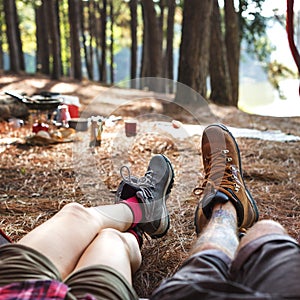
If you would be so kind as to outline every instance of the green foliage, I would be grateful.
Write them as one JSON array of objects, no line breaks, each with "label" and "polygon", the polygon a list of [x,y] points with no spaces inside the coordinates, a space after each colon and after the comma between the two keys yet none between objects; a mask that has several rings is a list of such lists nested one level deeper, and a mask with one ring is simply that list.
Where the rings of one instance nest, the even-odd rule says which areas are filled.
[{"label": "green foliage", "polygon": [[285,16],[279,16],[274,9],[274,16],[270,17],[264,17],[262,14],[262,5],[265,0],[244,0],[240,2],[240,19],[242,38],[246,45],[248,53],[253,55],[261,62],[271,84],[277,91],[280,98],[284,99],[285,97],[281,91],[279,83],[283,78],[296,78],[296,74],[291,70],[282,64],[275,61],[271,61],[271,54],[276,48],[269,39],[267,33],[268,26],[274,22],[278,22],[283,26],[285,26]]},{"label": "green foliage", "polygon": [[59,3],[60,32],[61,41],[61,55],[63,71],[63,74],[66,75],[68,74],[70,58],[71,54],[70,44],[69,39],[70,41],[70,26],[68,18],[68,0],[61,0]]},{"label": "green foliage", "polygon": [[[3,51],[7,51],[7,49],[6,44],[7,46],[6,40],[5,29],[5,24],[3,8],[3,0],[0,0],[0,40],[1,46],[3,50]],[[6,50],[5,48],[6,46]]]},{"label": "green foliage", "polygon": [[[115,41],[114,45],[114,49],[115,53],[117,53],[124,47],[129,47],[131,43],[130,28],[130,14],[129,7],[128,3],[127,3],[122,0],[113,0],[114,12],[114,21],[113,30],[114,40],[118,42],[116,43]],[[108,20],[107,28],[109,29],[109,30],[107,35],[110,40],[110,34],[111,34],[110,30],[111,26],[111,20]]]},{"label": "green foliage", "polygon": [[256,55],[259,61],[264,62],[269,62],[271,53],[275,48],[271,44],[270,40],[267,36],[266,32],[270,18],[264,17],[262,14],[262,5],[265,0],[241,0],[239,10],[240,17],[241,35],[241,39],[246,42],[248,52]]},{"label": "green foliage", "polygon": [[279,97],[285,101],[286,97],[280,88],[280,84],[279,84],[282,79],[291,78],[297,78],[297,74],[293,71],[287,67],[283,65],[283,64],[276,61],[272,61],[267,64],[265,68],[267,72],[268,78],[273,87],[277,90]]},{"label": "green foliage", "polygon": [[20,24],[21,39],[22,41],[23,51],[27,53],[33,53],[36,49],[36,35],[35,37],[36,27],[34,15],[34,5],[33,1],[27,1],[23,0],[21,1],[16,1],[17,8]]},{"label": "green foliage", "polygon": [[[246,47],[248,52],[256,56],[263,64],[267,72],[274,70],[270,57],[275,48],[271,43],[266,33],[268,27],[272,18],[267,18],[262,15],[262,6],[266,0],[242,0],[234,2],[238,5],[237,9],[240,19],[240,26],[241,40]],[[125,48],[129,48],[131,44],[130,17],[129,0],[109,0],[108,5],[107,30],[106,41],[108,46],[110,45],[112,33],[114,40],[114,47],[113,51],[115,55]],[[34,10],[36,6],[41,5],[42,0],[16,0],[18,14],[23,48],[24,53],[34,53],[36,50],[36,28]],[[68,0],[59,0],[59,9],[61,44],[61,54],[63,65],[64,74],[67,74],[70,64],[70,57],[71,53],[70,44],[70,27],[68,17]],[[181,30],[182,12],[184,0],[176,0],[175,26],[174,47],[178,48],[181,42]],[[6,36],[6,28],[3,9],[4,0],[0,0],[0,29],[2,48],[4,51],[8,51]],[[142,7],[138,4],[138,25],[137,29],[139,44],[142,40],[143,30]],[[110,1],[112,1],[114,9],[114,16],[113,32],[111,32],[111,21],[109,16]],[[95,10],[95,15],[97,22],[93,24],[99,34],[100,14]],[[284,16],[279,16],[274,13],[274,19],[284,24]],[[87,29],[85,33],[87,43],[89,46],[91,36]],[[158,14],[160,13],[159,0],[155,0]],[[165,19],[163,28],[165,36],[167,28]],[[93,0],[102,7],[102,0]],[[84,12],[86,20],[89,18],[87,9]],[[97,46],[94,38],[92,46],[95,50]],[[91,0],[86,0],[86,3],[91,3]],[[110,58],[108,54],[108,63]],[[284,69],[280,66],[280,70]],[[101,49],[96,50],[101,51]]]}]

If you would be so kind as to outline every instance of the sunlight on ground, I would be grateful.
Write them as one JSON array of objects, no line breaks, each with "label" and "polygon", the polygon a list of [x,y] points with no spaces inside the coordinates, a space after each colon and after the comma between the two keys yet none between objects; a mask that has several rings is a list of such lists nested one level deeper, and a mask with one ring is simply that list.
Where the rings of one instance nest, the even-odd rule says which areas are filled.
[{"label": "sunlight on ground", "polygon": [[78,87],[76,84],[73,84],[61,82],[56,84],[51,88],[52,93],[53,92],[58,91],[64,91],[64,93],[74,93]]},{"label": "sunlight on ground", "polygon": [[[285,134],[279,130],[264,130],[264,131],[253,129],[244,128],[228,127],[232,134],[237,138],[241,137],[271,141],[285,142],[292,141],[300,141],[300,137],[289,134]],[[148,123],[148,126],[154,128],[154,131],[159,131],[159,130],[165,134],[167,133],[177,139],[184,139],[199,135],[203,132],[204,128],[208,125],[201,125],[183,124],[178,128],[174,128],[170,122],[163,122],[159,121],[159,122]]]},{"label": "sunlight on ground", "polygon": [[46,86],[49,81],[48,79],[29,79],[24,81],[24,84],[31,86],[38,89],[41,89]]},{"label": "sunlight on ground", "polygon": [[17,76],[5,76],[1,77],[0,75],[0,83],[2,84],[6,84],[11,83],[19,79]]}]

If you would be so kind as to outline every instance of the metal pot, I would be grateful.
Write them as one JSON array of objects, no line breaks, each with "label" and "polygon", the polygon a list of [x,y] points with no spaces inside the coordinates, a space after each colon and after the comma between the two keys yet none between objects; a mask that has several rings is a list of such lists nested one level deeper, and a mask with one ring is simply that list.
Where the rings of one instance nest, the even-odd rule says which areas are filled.
[{"label": "metal pot", "polygon": [[82,118],[73,118],[68,121],[69,127],[74,129],[78,131],[87,131],[88,129],[88,119]]},{"label": "metal pot", "polygon": [[26,105],[29,110],[50,111],[54,111],[61,103],[62,105],[62,99],[56,98],[52,98],[40,96],[38,95],[33,98],[27,97],[14,92],[6,92],[4,93],[16,99],[22,103]]}]

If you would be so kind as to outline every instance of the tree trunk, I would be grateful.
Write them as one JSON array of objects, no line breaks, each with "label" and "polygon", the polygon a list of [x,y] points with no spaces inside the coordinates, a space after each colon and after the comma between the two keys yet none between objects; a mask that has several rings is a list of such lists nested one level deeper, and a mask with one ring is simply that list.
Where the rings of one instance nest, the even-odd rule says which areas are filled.
[{"label": "tree trunk", "polygon": [[64,55],[61,59],[61,63],[62,75],[71,76],[71,71],[72,73],[71,66],[71,53],[70,48],[71,42],[70,31],[69,12],[65,8],[65,0],[58,2],[58,8],[60,13],[58,25],[59,24],[59,30],[61,37],[62,44],[61,45],[61,53],[64,53]]},{"label": "tree trunk", "polygon": [[[89,24],[91,25],[90,30],[93,34],[93,36],[95,40],[96,47],[95,52],[96,59],[98,71],[98,76],[99,76],[98,80],[100,81],[102,77],[101,73],[102,68],[101,61],[101,21],[96,14],[101,15],[101,10],[99,2],[93,1],[94,7],[93,15],[94,17],[94,24]],[[93,47],[93,44],[91,44],[91,47]]]},{"label": "tree trunk", "polygon": [[107,33],[106,35],[107,17],[107,0],[103,0],[103,3],[101,11],[101,56],[100,75],[100,81],[104,83],[108,82],[107,81],[106,62],[106,41]]},{"label": "tree trunk", "polygon": [[[184,2],[183,20],[182,29],[182,36],[180,50],[179,73],[179,82],[183,83],[201,94],[202,96],[206,97],[207,89],[206,81],[208,76],[208,71],[210,35],[210,31],[212,8],[213,1],[209,0],[190,0]],[[176,94],[176,103],[190,103],[198,101],[199,97],[186,97],[183,95]]]},{"label": "tree trunk", "polygon": [[141,0],[144,8],[144,15],[145,23],[144,21],[145,31],[145,38],[147,39],[146,44],[147,48],[147,54],[148,68],[149,72],[147,72],[147,76],[152,77],[162,77],[162,50],[160,38],[160,33],[159,26],[153,0]]},{"label": "tree trunk", "polygon": [[[294,5],[294,0],[287,0],[287,8],[286,27],[288,37],[289,45],[291,52],[297,67],[299,76],[300,76],[300,55],[296,46],[294,39],[294,13],[293,9]],[[299,87],[299,96],[300,94],[300,85]]]},{"label": "tree trunk", "polygon": [[6,26],[6,34],[9,48],[10,66],[10,70],[17,73],[21,71],[22,69],[22,63],[20,59],[19,50],[19,37],[17,36],[18,30],[17,31],[18,20],[15,19],[17,14],[16,13],[15,9],[16,11],[15,1],[13,0],[7,0],[5,3],[4,7]]},{"label": "tree trunk", "polygon": [[[87,30],[85,18],[85,10],[87,10],[88,15],[89,13],[89,6],[91,2],[84,2],[80,1],[80,24],[82,41],[84,52],[84,59],[87,71],[88,77],[89,79],[93,80],[92,60],[91,58],[90,51],[91,50],[87,45],[86,30]],[[91,32],[87,31],[89,32],[89,36],[91,36]],[[87,9],[84,8],[88,7],[87,8]]]},{"label": "tree trunk", "polygon": [[[166,5],[166,0],[160,0],[159,3],[160,13],[158,17],[156,17],[158,21],[159,36],[159,40],[160,46],[163,52],[163,47],[164,33],[165,15],[165,11],[167,4]],[[162,71],[163,73],[163,70]]]},{"label": "tree trunk", "polygon": [[43,2],[47,9],[47,19],[49,16],[49,26],[48,30],[49,30],[50,47],[52,59],[51,75],[52,79],[58,80],[61,76],[62,72],[61,64],[60,41],[60,35],[59,31],[57,4],[57,0],[44,0]]},{"label": "tree trunk", "polygon": [[228,68],[226,51],[225,42],[222,33],[220,10],[218,0],[213,0],[213,12],[211,22],[212,26],[211,27],[210,55],[210,64],[209,62],[211,90],[210,98],[213,102],[218,104],[227,105],[232,103],[232,99],[231,82]]},{"label": "tree trunk", "polygon": [[[129,4],[131,17],[130,20],[131,40],[131,61],[130,78],[134,80],[137,76],[137,24],[138,26],[137,17],[137,5],[138,1],[136,0],[130,0]],[[136,88],[135,84],[133,83],[136,81],[131,81],[132,88]]]},{"label": "tree trunk", "polygon": [[[0,34],[0,70],[2,71],[4,68],[4,60],[3,45],[2,34]],[[1,24],[2,25],[0,21],[0,25],[2,28]]]},{"label": "tree trunk", "polygon": [[74,78],[80,80],[82,79],[82,75],[81,52],[80,42],[79,38],[80,34],[80,10],[79,1],[81,0],[68,0],[69,8],[69,18],[70,30],[70,34],[71,62],[71,76],[74,76]]},{"label": "tree trunk", "polygon": [[110,18],[111,22],[110,35],[110,84],[114,84],[114,32],[113,28],[114,22],[114,10],[113,1],[111,0],[110,3]]},{"label": "tree trunk", "polygon": [[165,74],[164,72],[165,77],[173,80],[174,78],[174,69],[173,65],[174,65],[173,51],[174,31],[174,18],[175,14],[176,2],[175,0],[168,0],[168,8],[167,29],[167,43],[166,47],[165,64]]},{"label": "tree trunk", "polygon": [[[3,33],[1,30],[0,35],[0,70],[3,70],[4,68],[4,60],[3,43]],[[3,28],[3,3],[1,0],[0,5],[0,28]]]},{"label": "tree trunk", "polygon": [[240,34],[239,19],[238,14],[235,10],[234,5],[234,0],[225,0],[225,39],[227,54],[227,58],[231,83],[232,96],[232,100],[229,104],[233,106],[238,106],[239,91],[239,72],[240,50]]},{"label": "tree trunk", "polygon": [[145,9],[143,5],[142,6],[143,25],[142,52],[142,56],[141,65],[140,76],[141,78],[150,76],[149,75],[149,65],[148,46],[148,39],[147,34],[148,36],[147,27],[148,27],[147,22],[148,21],[145,15],[146,15]]},{"label": "tree trunk", "polygon": [[16,3],[14,0],[13,4],[14,4],[13,12],[15,16],[14,17],[14,18],[16,22],[16,27],[15,25],[17,43],[19,60],[20,62],[20,66],[22,71],[25,71],[25,63],[23,51],[22,46],[22,42],[21,38],[19,17],[17,13]]},{"label": "tree trunk", "polygon": [[[89,40],[88,46],[89,52],[89,59],[91,66],[90,68],[92,72],[92,78],[95,79],[94,61],[95,55],[96,53],[97,55],[97,48],[96,46],[96,50],[94,46],[95,36],[95,32],[94,25],[97,29],[98,28],[97,24],[97,20],[95,14],[95,10],[94,12],[93,7],[95,7],[94,0],[90,1],[89,2],[89,14],[88,12],[89,20],[88,24]],[[97,46],[97,41],[96,40],[96,44]],[[91,5],[90,3],[91,1]]]},{"label": "tree trunk", "polygon": [[45,7],[44,3],[39,4],[41,5],[36,5],[35,9],[36,27],[36,39],[37,43],[36,62],[36,67],[37,71],[42,73],[43,74],[50,75],[49,63],[50,51],[49,53],[48,31],[47,27],[48,25],[47,18],[45,14]]}]

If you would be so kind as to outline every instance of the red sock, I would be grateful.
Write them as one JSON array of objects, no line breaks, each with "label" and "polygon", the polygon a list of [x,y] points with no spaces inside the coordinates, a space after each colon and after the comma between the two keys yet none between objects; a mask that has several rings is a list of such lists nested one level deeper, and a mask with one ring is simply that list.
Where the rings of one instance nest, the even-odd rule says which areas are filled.
[{"label": "red sock", "polygon": [[126,200],[121,201],[121,203],[123,203],[127,205],[131,210],[133,214],[133,222],[131,228],[135,226],[137,224],[142,220],[142,212],[140,204],[138,201],[139,200],[135,197],[133,197]]}]

